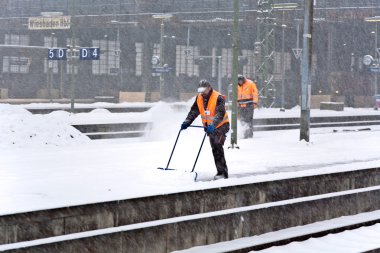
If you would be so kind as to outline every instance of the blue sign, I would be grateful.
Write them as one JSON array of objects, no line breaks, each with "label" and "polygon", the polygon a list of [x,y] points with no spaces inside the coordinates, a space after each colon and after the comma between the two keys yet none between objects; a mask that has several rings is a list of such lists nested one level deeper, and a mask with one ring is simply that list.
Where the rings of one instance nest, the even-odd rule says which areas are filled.
[{"label": "blue sign", "polygon": [[67,49],[65,48],[50,48],[52,49],[48,49],[48,60],[67,60]]},{"label": "blue sign", "polygon": [[380,67],[374,66],[375,67],[371,67],[373,66],[369,67],[369,71],[372,72],[376,73],[380,73]]},{"label": "blue sign", "polygon": [[153,71],[156,73],[167,73],[171,71],[173,69],[170,67],[157,67],[153,68]]},{"label": "blue sign", "polygon": [[82,60],[99,60],[100,58],[100,48],[80,48],[80,52],[79,59]]}]

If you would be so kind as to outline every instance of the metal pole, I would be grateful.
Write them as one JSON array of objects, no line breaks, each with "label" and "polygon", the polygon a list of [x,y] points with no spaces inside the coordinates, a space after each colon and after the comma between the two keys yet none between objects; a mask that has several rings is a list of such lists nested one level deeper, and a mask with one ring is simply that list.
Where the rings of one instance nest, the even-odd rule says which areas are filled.
[{"label": "metal pole", "polygon": [[222,92],[221,88],[222,89],[221,85],[222,87],[221,78],[221,56],[217,56],[218,64],[218,78],[217,76],[218,80],[217,78],[218,86],[218,91],[221,92]]},{"label": "metal pole", "polygon": [[[53,62],[50,60],[48,60],[48,67],[47,71],[48,77],[48,93],[49,101],[52,102],[52,91],[53,67]],[[51,46],[53,49],[54,45],[54,39],[53,34],[52,32],[50,38],[51,42]]]},{"label": "metal pole", "polygon": [[188,26],[187,35],[187,48],[189,48],[190,40],[190,26]]},{"label": "metal pole", "polygon": [[[281,84],[281,107],[280,111],[285,111],[284,106],[285,108],[285,100],[284,96],[285,90],[284,86],[285,72],[285,59],[284,55],[285,39],[285,24],[282,24],[282,45],[281,62],[281,66],[282,64],[281,71],[281,75],[282,79]],[[283,20],[284,18],[284,10],[283,12]]]},{"label": "metal pole", "polygon": [[60,61],[59,65],[60,63],[60,98],[62,99],[64,94],[63,85],[63,61]]},{"label": "metal pole", "polygon": [[75,48],[75,25],[74,21],[75,15],[74,16],[75,8],[75,1],[73,0],[72,3],[71,22],[72,37],[71,40],[71,47],[70,52],[71,50],[70,60],[71,78],[70,97],[71,97],[70,102],[71,105],[70,108],[71,113],[74,113],[75,95],[75,63],[74,52],[76,51]]},{"label": "metal pole", "polygon": [[233,29],[233,56],[232,81],[233,85],[232,90],[232,99],[231,122],[231,127],[232,131],[231,136],[231,148],[234,148],[237,143],[237,86],[238,64],[238,45],[239,17],[239,0],[234,0],[233,4],[234,8]]},{"label": "metal pole", "polygon": [[[375,22],[375,28],[376,26],[375,31],[375,58],[378,59],[379,59],[379,56],[377,52],[378,42],[378,22]],[[378,72],[375,72],[374,81],[374,95],[377,95],[378,85]]]},{"label": "metal pole", "polygon": [[[164,65],[164,20],[162,19],[160,30],[160,67],[163,67]],[[160,83],[160,99],[163,100],[164,98],[164,93],[165,95],[164,88],[164,80],[163,73],[160,73],[160,79],[159,77]]]},{"label": "metal pole", "polygon": [[48,94],[50,102],[52,102],[52,87],[53,71],[53,62],[51,61],[49,61],[48,66],[48,79],[49,81]]},{"label": "metal pole", "polygon": [[118,25],[117,32],[117,44],[119,48],[117,49],[119,50],[118,55],[119,59],[118,57],[119,65],[119,89],[121,89],[123,84],[122,70],[121,61],[121,51],[120,34],[120,28]]},{"label": "metal pole", "polygon": [[301,71],[302,79],[301,107],[300,130],[300,140],[304,140],[309,142],[310,128],[310,97],[311,93],[310,72],[312,53],[312,34],[313,12],[313,0],[306,0],[305,3],[304,33],[303,36],[303,50]]},{"label": "metal pole", "polygon": [[[46,89],[48,97],[49,99],[50,97],[50,65],[49,67],[50,63],[51,65],[50,60],[47,60],[46,73]],[[42,96],[45,97],[45,95]]]}]

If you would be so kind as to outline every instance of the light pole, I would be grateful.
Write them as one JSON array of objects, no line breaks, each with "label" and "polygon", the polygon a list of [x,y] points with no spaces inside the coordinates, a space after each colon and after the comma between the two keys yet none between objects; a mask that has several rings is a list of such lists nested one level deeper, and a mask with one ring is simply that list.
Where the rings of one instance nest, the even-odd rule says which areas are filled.
[{"label": "light pole", "polygon": [[68,47],[70,54],[69,62],[70,64],[71,75],[70,96],[70,109],[71,113],[74,113],[75,97],[75,54],[77,50],[75,39],[76,34],[75,33],[75,15],[76,7],[75,2],[74,0],[72,4],[71,17],[71,33],[72,37],[71,39],[71,43]]},{"label": "light pole", "polygon": [[[48,60],[47,72],[48,88],[48,93],[49,101],[52,102],[52,91],[53,67],[53,62],[52,60]],[[52,32],[50,37],[51,43],[51,48],[55,47],[54,46],[54,37],[55,33],[53,32]]]},{"label": "light pole", "polygon": [[[165,66],[164,53],[165,48],[164,41],[164,21],[169,20],[172,16],[172,14],[156,14],[152,16],[154,19],[158,19],[161,20],[160,29],[160,44],[159,67],[162,68]],[[163,73],[160,73],[159,79],[160,81],[160,98],[162,101],[165,97],[165,82],[164,78]]]},{"label": "light pole", "polygon": [[[163,67],[164,65],[164,21],[162,18],[160,26],[160,67]],[[160,98],[162,101],[165,96],[165,93],[164,88],[165,90],[164,83],[164,77],[162,72],[159,77],[160,83]]]},{"label": "light pole", "polygon": [[303,40],[303,50],[301,72],[301,105],[300,128],[300,140],[304,140],[309,143],[310,133],[310,103],[311,89],[310,74],[312,55],[312,35],[313,13],[313,0],[306,0],[305,3],[304,29]]},{"label": "light pole", "polygon": [[[376,16],[374,17],[369,17],[365,18],[365,21],[368,22],[374,22],[375,24],[375,31],[373,32],[375,39],[375,47],[374,45],[375,50],[374,54],[375,56],[374,58],[375,60],[379,58],[380,54],[378,46],[378,22],[380,22],[380,16]],[[377,95],[378,89],[378,75],[376,71],[375,70],[374,77],[374,95]]]},{"label": "light pole", "polygon": [[[375,35],[374,33],[375,41],[375,58],[378,58],[378,46],[377,48],[378,42],[378,24],[379,23],[375,22]],[[377,95],[378,83],[378,72],[375,72],[374,75],[374,95]]]},{"label": "light pole", "polygon": [[218,90],[219,92],[223,92],[221,91],[222,87],[221,75],[222,65],[221,67],[222,61],[222,56],[217,56],[218,66],[218,78],[217,76]]},{"label": "light pole", "polygon": [[294,9],[298,7],[298,3],[281,3],[279,4],[275,4],[273,5],[273,9],[277,9],[282,10],[282,20],[281,24],[282,30],[282,40],[281,61],[281,106],[280,111],[285,111],[285,84],[284,86],[285,78],[285,29],[287,26],[285,23],[285,11]]},{"label": "light pole", "polygon": [[285,111],[285,100],[284,96],[285,90],[284,86],[285,74],[285,59],[284,55],[285,39],[285,29],[286,25],[284,24],[282,24],[282,46],[281,61],[282,65],[281,72],[282,79],[281,77],[281,106],[280,111]]},{"label": "light pole", "polygon": [[107,71],[106,75],[107,77],[110,73],[110,66],[111,68],[109,61],[109,41],[107,33],[106,35],[105,33],[104,37],[106,44],[105,57],[106,71]]}]

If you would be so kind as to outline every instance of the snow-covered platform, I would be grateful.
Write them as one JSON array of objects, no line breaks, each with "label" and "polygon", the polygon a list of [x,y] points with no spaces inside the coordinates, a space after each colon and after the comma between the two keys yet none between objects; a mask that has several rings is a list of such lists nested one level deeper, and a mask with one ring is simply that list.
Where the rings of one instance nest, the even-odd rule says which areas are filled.
[{"label": "snow-covered platform", "polygon": [[[378,126],[371,126],[371,131],[342,131],[334,132],[330,129],[312,129],[310,142],[299,141],[299,132],[295,130],[255,133],[254,139],[238,140],[239,149],[227,149],[228,141],[225,149],[230,175],[228,180],[208,181],[215,173],[211,150],[206,142],[195,170],[199,173],[199,182],[194,182],[185,170],[191,170],[204,131],[197,129],[189,129],[182,133],[173,157],[170,167],[178,169],[177,174],[155,169],[166,165],[179,127],[186,115],[183,111],[177,111],[162,103],[141,114],[120,114],[135,122],[143,118],[154,122],[152,129],[142,137],[131,140],[104,140],[92,141],[69,125],[75,122],[103,121],[116,120],[113,114],[100,110],[87,114],[74,115],[63,112],[57,112],[46,115],[32,115],[23,109],[11,107],[0,107],[1,132],[0,145],[3,149],[0,155],[0,213],[2,221],[13,221],[11,227],[15,230],[8,230],[8,225],[0,224],[0,234],[5,236],[3,243],[14,242],[17,235],[27,237],[34,232],[38,234],[46,232],[65,236],[65,231],[84,233],[81,227],[74,226],[81,223],[84,229],[95,229],[90,235],[105,232],[97,229],[114,229],[112,233],[125,225],[116,217],[135,217],[133,222],[141,222],[131,211],[143,218],[143,212],[154,212],[146,222],[154,222],[156,218],[176,219],[166,215],[177,215],[188,206],[200,209],[193,203],[203,203],[199,197],[209,198],[206,193],[212,191],[216,209],[207,209],[210,213],[217,212],[223,216],[226,211],[244,206],[255,209],[259,205],[266,205],[268,200],[281,200],[281,196],[292,197],[299,191],[307,192],[321,189],[323,185],[316,182],[284,184],[263,187],[269,182],[277,183],[300,178],[311,178],[321,175],[327,178],[336,173],[350,173],[372,168],[376,171],[380,167],[379,147],[380,139]],[[377,171],[371,178],[349,177],[338,184],[326,184],[340,188],[314,194],[322,195],[338,191],[356,190],[360,187],[376,187],[378,178]],[[109,206],[129,203],[138,199],[149,199],[155,206],[142,212],[129,206],[115,213]],[[21,217],[32,219],[35,213],[37,218],[33,224],[49,222],[50,217],[57,217],[54,222],[42,229],[29,225],[18,230],[17,219]],[[349,192],[350,203],[336,201],[350,210],[365,211],[357,209],[360,201],[366,201],[366,197],[357,198],[358,192]],[[178,200],[165,202],[164,197],[183,196]],[[283,116],[279,111],[267,111],[266,117],[276,115]],[[367,193],[361,192],[360,196],[369,196],[377,190],[370,188]],[[285,189],[293,184],[297,188]],[[265,114],[264,109],[255,115]],[[247,185],[254,188],[242,190]],[[286,112],[296,115],[299,111]],[[83,234],[72,237],[78,239]],[[354,204],[352,208],[345,204]],[[369,208],[378,208],[375,204]],[[69,224],[66,229],[62,224]]]},{"label": "snow-covered platform", "polygon": [[[81,250],[85,252],[166,252],[252,236],[339,217],[359,214],[363,212],[380,210],[380,168],[373,169],[360,170],[301,177],[287,178],[270,181],[206,189],[140,198],[101,203],[4,216],[0,217],[2,234],[0,251],[11,252],[25,247],[25,252],[53,252],[58,249],[62,252],[73,252]],[[375,220],[380,220],[378,215]]]}]

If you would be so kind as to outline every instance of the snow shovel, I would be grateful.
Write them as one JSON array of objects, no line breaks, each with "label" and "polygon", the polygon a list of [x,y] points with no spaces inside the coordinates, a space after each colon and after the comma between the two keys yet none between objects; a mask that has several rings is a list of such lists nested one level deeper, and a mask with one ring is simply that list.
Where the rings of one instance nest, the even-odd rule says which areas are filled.
[{"label": "snow shovel", "polygon": [[[159,167],[158,168],[158,169],[165,170],[177,170],[175,169],[169,168],[169,165],[174,152],[176,146],[182,129],[179,130],[179,131],[174,145],[166,167],[165,168]],[[196,181],[198,175],[196,171],[195,173],[194,170],[198,159],[202,148],[203,146],[204,141],[207,135],[207,133],[205,133],[200,147],[196,158],[192,169],[191,172],[192,173],[193,171],[195,174],[194,182],[195,181]],[[203,126],[199,126],[191,125],[189,127],[205,128]]]}]

